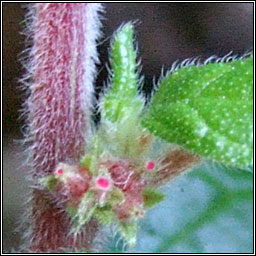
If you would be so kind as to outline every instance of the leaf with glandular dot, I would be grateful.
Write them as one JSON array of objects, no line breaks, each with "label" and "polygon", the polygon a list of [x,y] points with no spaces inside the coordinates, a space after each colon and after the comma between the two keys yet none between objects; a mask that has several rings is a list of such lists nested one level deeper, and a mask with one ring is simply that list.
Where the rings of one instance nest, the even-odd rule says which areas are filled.
[{"label": "leaf with glandular dot", "polygon": [[248,58],[226,63],[213,63],[203,66],[189,66],[173,72],[163,79],[142,121],[142,125],[158,136],[170,142],[181,145],[192,152],[216,161],[229,165],[243,167],[252,165],[253,143],[253,57]]}]

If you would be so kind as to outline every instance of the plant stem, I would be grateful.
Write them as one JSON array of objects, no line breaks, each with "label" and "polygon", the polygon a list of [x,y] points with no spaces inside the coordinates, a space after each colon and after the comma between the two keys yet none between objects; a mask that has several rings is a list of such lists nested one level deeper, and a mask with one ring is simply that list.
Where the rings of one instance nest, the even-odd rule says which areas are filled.
[{"label": "plant stem", "polygon": [[77,238],[70,234],[70,219],[66,214],[60,199],[51,195],[38,186],[38,179],[52,173],[59,162],[77,162],[83,154],[87,139],[90,134],[90,110],[93,99],[93,83],[95,72],[95,62],[97,62],[96,41],[99,35],[99,28],[100,24],[98,15],[101,5],[92,3],[37,3],[30,6],[30,18],[32,22],[29,29],[33,40],[29,58],[27,78],[31,81],[28,87],[30,95],[26,103],[28,130],[26,140],[30,142],[30,163],[32,167],[32,179],[34,187],[32,194],[32,204],[30,236],[27,242],[27,249],[37,252],[58,252],[68,249],[89,249],[97,231],[97,225],[95,221],[91,221],[92,228],[88,227]]}]

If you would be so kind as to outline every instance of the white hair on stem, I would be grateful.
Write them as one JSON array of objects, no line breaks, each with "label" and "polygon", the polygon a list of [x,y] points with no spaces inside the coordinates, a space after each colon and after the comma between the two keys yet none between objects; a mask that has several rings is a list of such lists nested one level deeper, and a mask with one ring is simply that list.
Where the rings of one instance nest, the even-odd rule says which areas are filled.
[{"label": "white hair on stem", "polygon": [[[57,240],[57,235],[54,231],[56,223],[50,223],[45,230],[45,219],[41,220],[37,234],[32,233],[35,219],[42,215],[40,207],[35,206],[34,191],[40,192],[44,190],[38,183],[38,179],[52,172],[52,168],[61,160],[70,163],[80,157],[79,152],[83,150],[84,144],[93,129],[91,122],[91,111],[94,99],[94,81],[96,74],[96,65],[99,61],[96,49],[97,45],[96,40],[101,36],[100,29],[101,25],[99,13],[103,11],[102,5],[98,3],[79,4],[59,3],[36,3],[26,5],[27,12],[23,25],[24,29],[22,33],[26,35],[26,49],[22,52],[20,60],[27,73],[20,79],[21,87],[27,99],[23,104],[20,117],[26,119],[26,124],[23,128],[24,138],[23,143],[26,147],[27,162],[23,163],[31,169],[27,176],[31,187],[30,201],[26,203],[26,212],[22,219],[26,224],[21,225],[27,230],[24,234],[24,245],[20,249],[30,251],[29,245],[39,239],[38,234],[43,238],[50,236],[53,242]],[[60,34],[53,32],[54,24],[63,22],[57,29],[64,31],[62,35],[69,35],[63,25],[66,21],[72,28],[72,40],[64,41],[63,45],[59,44],[53,50],[53,54],[59,58],[54,58],[55,66],[50,61],[51,53],[49,47],[49,41],[57,39],[61,42]],[[58,67],[63,68],[62,72],[66,72],[63,62],[58,63],[67,48],[71,50],[72,59],[67,63],[73,63],[73,72],[65,75],[71,79],[71,84],[64,83],[64,87],[58,77],[61,71]],[[51,198],[46,196],[44,200],[55,207],[56,214],[66,214],[63,205],[66,201],[52,194]],[[76,241],[79,246],[88,235],[89,228],[85,234],[81,233],[74,239],[73,247]],[[75,70],[74,66],[78,65],[78,54],[82,55],[81,66],[83,71]],[[50,76],[54,76],[56,83],[51,84],[46,83]],[[56,66],[56,70],[52,72],[46,71],[50,68]],[[68,153],[68,147],[74,147],[73,153]],[[66,15],[74,15],[68,19],[61,19]],[[81,139],[76,137],[77,131],[81,133]],[[74,81],[81,76],[79,85]],[[80,111],[75,116],[77,105]],[[38,75],[39,71],[44,73],[42,77]],[[77,34],[83,35],[84,41]],[[45,108],[40,107],[45,101]],[[56,11],[60,13],[55,19]],[[43,16],[38,16],[39,11]],[[76,47],[71,47],[73,43]],[[68,101],[71,97],[70,104]]]}]

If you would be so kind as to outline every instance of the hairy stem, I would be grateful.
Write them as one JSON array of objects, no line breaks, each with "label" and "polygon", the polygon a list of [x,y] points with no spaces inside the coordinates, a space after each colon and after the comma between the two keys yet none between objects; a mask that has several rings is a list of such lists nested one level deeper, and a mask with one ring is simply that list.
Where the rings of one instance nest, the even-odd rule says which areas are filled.
[{"label": "hairy stem", "polygon": [[28,131],[26,139],[30,144],[30,163],[32,167],[32,180],[35,187],[32,194],[32,205],[30,235],[27,248],[35,252],[58,252],[63,249],[79,249],[89,248],[97,229],[97,224],[93,223],[93,229],[86,228],[79,238],[70,235],[70,220],[67,216],[58,197],[55,198],[38,186],[38,179],[52,173],[59,162],[78,162],[84,151],[87,139],[90,134],[90,110],[93,98],[93,83],[95,71],[95,62],[97,62],[96,41],[99,35],[99,20],[98,15],[101,5],[92,3],[35,3],[30,8],[30,16],[31,22],[29,30],[32,37],[32,45],[29,55],[28,72],[27,77],[30,81],[28,87],[30,94],[26,104]]}]

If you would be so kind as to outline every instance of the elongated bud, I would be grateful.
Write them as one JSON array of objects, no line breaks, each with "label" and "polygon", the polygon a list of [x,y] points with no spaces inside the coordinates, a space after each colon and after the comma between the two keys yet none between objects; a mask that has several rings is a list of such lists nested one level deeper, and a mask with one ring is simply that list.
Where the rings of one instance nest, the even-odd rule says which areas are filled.
[{"label": "elongated bud", "polygon": [[[33,44],[29,56],[28,78],[32,81],[29,85],[30,95],[26,103],[28,115],[28,139],[31,144],[31,161],[34,180],[37,184],[38,178],[53,173],[58,163],[69,161],[74,162],[79,160],[84,151],[86,144],[86,139],[90,130],[90,109],[93,97],[93,84],[95,69],[95,64],[98,60],[96,52],[96,40],[99,34],[99,27],[98,12],[102,5],[91,3],[36,3],[31,6],[31,31],[33,38]],[[29,248],[37,252],[59,252],[59,248],[71,248],[76,245],[73,238],[68,238],[69,226],[63,219],[68,219],[61,213],[61,208],[57,207],[47,193],[42,194],[39,190],[34,190],[33,195],[33,222]],[[89,238],[86,243],[80,242],[81,247],[88,247]],[[63,171],[58,169],[57,174],[61,175]],[[48,209],[46,214],[44,209]]]}]

